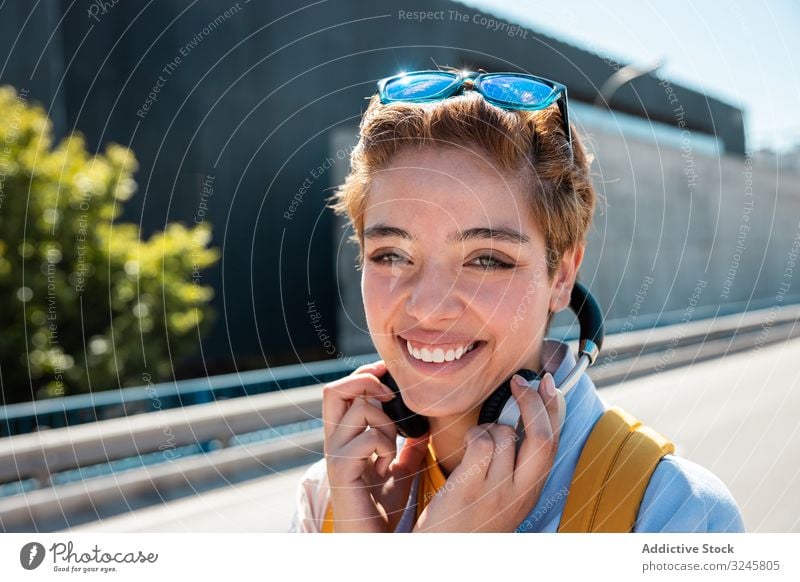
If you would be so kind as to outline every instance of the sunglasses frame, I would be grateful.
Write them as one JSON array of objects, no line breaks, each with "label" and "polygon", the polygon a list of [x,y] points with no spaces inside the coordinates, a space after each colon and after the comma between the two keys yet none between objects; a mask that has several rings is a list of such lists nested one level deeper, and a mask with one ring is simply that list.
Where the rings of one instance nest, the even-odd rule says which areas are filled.
[{"label": "sunglasses frame", "polygon": [[[455,95],[460,92],[465,85],[471,85],[472,89],[480,93],[486,101],[503,109],[516,110],[540,110],[548,107],[555,102],[558,106],[571,154],[572,154],[572,138],[569,120],[568,107],[567,86],[546,78],[524,73],[509,72],[481,73],[470,71],[455,72],[435,70],[421,70],[403,73],[379,80],[377,84],[377,92],[382,104],[401,102],[422,103],[439,101]],[[494,98],[486,94],[482,89],[482,82],[493,77],[517,77],[541,83],[551,89],[551,93],[541,103],[534,105],[526,105]],[[451,79],[451,83],[441,90],[431,95],[419,98],[413,98],[393,99],[386,94],[386,87],[393,81],[415,75],[429,75],[432,74]]]}]

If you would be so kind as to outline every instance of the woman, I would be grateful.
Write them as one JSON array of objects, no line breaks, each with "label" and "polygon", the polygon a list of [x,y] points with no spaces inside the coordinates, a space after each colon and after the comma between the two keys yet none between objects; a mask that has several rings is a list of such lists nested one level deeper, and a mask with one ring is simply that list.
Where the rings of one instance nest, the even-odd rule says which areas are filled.
[{"label": "woman", "polygon": [[[566,308],[582,261],[596,196],[589,174],[591,159],[568,120],[566,87],[529,75],[438,71],[405,74],[383,80],[362,119],[359,143],[352,153],[350,174],[335,196],[333,210],[348,217],[354,228],[362,275],[362,292],[370,336],[383,359],[323,388],[325,458],[308,469],[300,486],[292,531],[557,531],[581,452],[592,427],[607,409],[586,374],[560,405],[554,389],[575,363],[566,343],[544,338],[553,313]],[[743,531],[740,513],[728,490],[711,472],[689,461],[667,453],[656,465],[640,503],[633,531]],[[515,430],[495,423],[477,424],[481,405],[500,384],[524,367],[544,377],[537,391],[516,375],[511,385],[526,430],[520,445]],[[422,437],[403,439],[380,405],[396,396],[381,380],[389,371],[409,409],[429,419],[430,431]],[[566,404],[564,424],[558,419]]]}]

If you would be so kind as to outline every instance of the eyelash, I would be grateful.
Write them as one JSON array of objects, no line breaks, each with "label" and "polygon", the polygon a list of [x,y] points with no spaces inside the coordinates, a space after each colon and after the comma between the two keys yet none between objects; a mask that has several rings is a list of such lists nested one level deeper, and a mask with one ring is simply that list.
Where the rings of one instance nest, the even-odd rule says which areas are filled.
[{"label": "eyelash", "polygon": [[[491,255],[482,255],[472,260],[488,259],[494,262],[495,264],[491,266],[483,266],[482,269],[487,270],[510,269],[514,266]],[[400,258],[399,254],[392,252],[385,252],[383,253],[379,253],[370,258],[370,261],[376,264],[387,265],[395,264],[398,262],[392,261],[386,261],[382,259],[392,256]]]}]

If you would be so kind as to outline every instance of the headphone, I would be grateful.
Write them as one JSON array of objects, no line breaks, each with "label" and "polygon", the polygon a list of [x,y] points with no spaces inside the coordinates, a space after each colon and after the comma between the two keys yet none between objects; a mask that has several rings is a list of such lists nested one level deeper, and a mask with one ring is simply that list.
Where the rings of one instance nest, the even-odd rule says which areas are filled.
[{"label": "headphone", "polygon": [[[604,335],[602,312],[597,302],[585,286],[576,281],[573,286],[570,301],[570,307],[576,314],[580,328],[580,336],[577,362],[563,382],[555,388],[560,402],[560,418],[558,422],[563,423],[566,411],[565,394],[574,387],[587,368],[594,363],[602,346]],[[410,410],[403,400],[400,390],[392,376],[388,372],[381,377],[381,382],[392,389],[396,397],[390,401],[382,403],[383,411],[395,422],[398,433],[405,437],[420,437],[429,431],[429,423],[427,418]],[[498,423],[510,426],[519,432],[521,428],[521,416],[516,400],[511,396],[510,377],[485,400],[480,411],[478,423]],[[537,389],[541,378],[537,372],[527,369],[520,369],[516,373],[525,378],[531,385],[531,389]]]}]

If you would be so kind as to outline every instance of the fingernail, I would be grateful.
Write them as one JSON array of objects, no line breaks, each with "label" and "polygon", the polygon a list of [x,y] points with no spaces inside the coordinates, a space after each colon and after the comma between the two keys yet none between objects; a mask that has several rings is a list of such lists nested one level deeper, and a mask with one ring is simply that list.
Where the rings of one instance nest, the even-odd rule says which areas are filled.
[{"label": "fingernail", "polygon": [[528,386],[528,382],[520,375],[519,374],[515,374],[512,376],[512,380],[514,384],[521,388],[524,388]]},{"label": "fingernail", "polygon": [[548,372],[545,376],[543,380],[543,389],[546,397],[551,398],[555,395],[555,391],[554,382],[552,375]]}]

